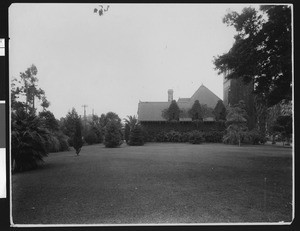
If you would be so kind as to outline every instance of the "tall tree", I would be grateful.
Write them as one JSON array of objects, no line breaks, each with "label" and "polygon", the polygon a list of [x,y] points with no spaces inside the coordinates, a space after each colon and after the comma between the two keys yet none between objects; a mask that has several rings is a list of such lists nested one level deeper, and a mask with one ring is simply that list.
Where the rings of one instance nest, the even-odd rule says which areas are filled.
[{"label": "tall tree", "polygon": [[191,109],[190,109],[188,113],[189,113],[189,115],[192,119],[193,120],[198,120],[202,121],[203,119],[203,112],[201,106],[199,102],[199,100],[196,100],[193,105]]},{"label": "tall tree", "polygon": [[254,82],[254,93],[260,94],[266,102],[268,107],[274,105],[284,99],[290,100],[292,95],[292,72],[291,47],[292,49],[291,36],[292,32],[291,27],[291,8],[287,5],[265,5],[260,7],[260,12],[250,7],[243,9],[242,13],[232,12],[226,15],[222,21],[228,25],[233,26],[236,30],[235,41],[229,52],[214,58],[214,64],[219,73],[228,73],[227,79],[242,78],[245,83]]},{"label": "tall tree", "polygon": [[[41,105],[44,109],[48,108],[50,104],[47,100],[43,89],[37,87],[38,79],[36,76],[38,72],[37,68],[33,63],[32,66],[26,69],[26,71],[20,73],[20,79],[14,78],[12,81],[12,87],[11,92],[12,98],[12,109],[14,110],[18,109],[15,107],[24,107],[26,112],[35,114],[36,110],[36,98],[39,100],[43,100]],[[19,101],[23,99],[25,96],[25,102]]]},{"label": "tall tree", "polygon": [[82,126],[80,117],[77,117],[75,120],[75,132],[72,137],[73,141],[73,146],[75,150],[77,155],[79,155],[80,152],[83,145],[82,134]]},{"label": "tall tree", "polygon": [[168,109],[166,109],[162,112],[162,116],[169,121],[178,121],[179,119],[180,114],[180,110],[176,101],[174,100],[173,99]]},{"label": "tall tree", "polygon": [[62,120],[62,124],[61,128],[64,133],[65,134],[70,137],[72,137],[74,135],[76,128],[76,123],[79,118],[79,116],[75,108],[72,108],[72,110],[68,112],[65,118],[63,119]]},{"label": "tall tree", "polygon": [[213,111],[213,113],[215,116],[216,121],[223,120],[225,121],[226,119],[226,109],[224,105],[222,100],[219,100],[216,105]]},{"label": "tall tree", "polygon": [[12,167],[13,171],[23,171],[31,169],[36,168],[40,162],[42,162],[44,157],[47,156],[46,142],[50,139],[48,130],[44,126],[44,124],[40,118],[36,115],[27,113],[24,107],[22,111],[21,107],[19,110],[12,114],[12,122],[11,126],[12,128],[11,137],[12,143],[11,147],[12,159],[13,166]]},{"label": "tall tree", "polygon": [[245,132],[248,130],[247,125],[247,111],[246,113],[244,102],[241,100],[238,104],[228,108],[228,112],[226,118],[226,124],[227,128],[226,130],[226,134],[224,137],[225,142],[232,143],[238,143],[240,147],[243,134]]}]

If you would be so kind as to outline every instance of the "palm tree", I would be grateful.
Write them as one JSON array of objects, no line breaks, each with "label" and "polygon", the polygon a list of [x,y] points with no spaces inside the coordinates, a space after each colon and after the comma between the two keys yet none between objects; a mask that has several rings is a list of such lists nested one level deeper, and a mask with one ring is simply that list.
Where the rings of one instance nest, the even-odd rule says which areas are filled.
[{"label": "palm tree", "polygon": [[128,124],[130,128],[130,130],[131,132],[138,123],[138,121],[135,115],[133,116],[128,116],[127,115],[128,119],[125,118],[124,120],[126,125],[127,124]]},{"label": "palm tree", "polygon": [[45,127],[42,120],[37,116],[33,114],[29,114],[25,112],[25,108],[23,111],[21,109],[12,114],[12,132],[11,136],[12,142],[12,146],[11,150],[12,154],[12,161],[13,165],[12,167],[13,171],[22,171],[32,169],[37,167],[40,162],[43,162],[43,158],[48,155],[46,145],[50,137],[49,131]]},{"label": "palm tree", "polygon": [[135,115],[133,116],[126,116],[128,117],[124,119],[125,123],[125,137],[126,143],[128,143],[130,134],[133,129],[139,124],[138,120]]}]

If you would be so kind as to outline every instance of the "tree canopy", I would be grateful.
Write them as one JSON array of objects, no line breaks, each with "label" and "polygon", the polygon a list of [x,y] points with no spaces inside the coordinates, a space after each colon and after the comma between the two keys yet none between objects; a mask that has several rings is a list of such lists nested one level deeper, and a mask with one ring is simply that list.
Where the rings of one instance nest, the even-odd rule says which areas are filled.
[{"label": "tree canopy", "polygon": [[[36,110],[35,99],[36,97],[43,102],[41,105],[45,111],[49,106],[51,104],[47,101],[44,90],[41,90],[43,89],[37,87],[38,79],[36,76],[38,72],[37,67],[33,64],[32,63],[31,67],[27,68],[25,72],[21,72],[20,75],[20,79],[14,78],[12,81],[11,95],[12,95],[11,99],[12,103],[12,109],[15,110],[19,109],[24,106],[26,112],[32,113],[35,114]],[[25,97],[25,102],[22,102],[22,97]]]},{"label": "tree canopy", "polygon": [[167,109],[162,112],[162,116],[169,121],[178,121],[179,119],[180,114],[180,110],[176,101],[174,100],[172,100],[172,101],[168,109]]},{"label": "tree canopy", "polygon": [[193,105],[191,109],[189,110],[189,114],[193,121],[194,120],[203,120],[203,112],[201,106],[199,102],[199,100],[196,100]]},{"label": "tree canopy", "polygon": [[213,113],[215,116],[215,118],[217,121],[222,120],[226,120],[226,109],[224,105],[222,100],[218,100],[218,101],[213,111]]},{"label": "tree canopy", "polygon": [[229,52],[214,58],[214,64],[216,69],[221,73],[226,74],[228,79],[242,78],[245,83],[254,82],[254,93],[261,94],[269,106],[275,105],[282,100],[290,100],[292,95],[292,63],[291,56],[292,52],[291,33],[291,8],[287,5],[265,5],[260,7],[259,11],[250,7],[244,8],[241,14],[234,12],[229,13],[224,17],[223,22],[229,26],[233,26],[236,30],[235,41]]}]

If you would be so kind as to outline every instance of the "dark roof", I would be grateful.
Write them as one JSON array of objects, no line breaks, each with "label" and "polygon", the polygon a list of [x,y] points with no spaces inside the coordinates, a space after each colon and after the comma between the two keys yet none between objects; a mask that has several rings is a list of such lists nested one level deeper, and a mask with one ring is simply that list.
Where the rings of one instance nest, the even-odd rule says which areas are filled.
[{"label": "dark roof", "polygon": [[[188,118],[187,115],[187,111],[191,108],[195,100],[199,100],[200,104],[204,105],[205,103],[209,108],[214,108],[220,98],[203,85],[201,85],[193,95],[191,98],[179,98],[177,102],[179,108],[185,112],[184,114],[187,118],[183,118],[183,120]],[[170,104],[170,102],[139,102],[138,107],[138,117],[139,121],[163,121],[167,120],[163,118],[162,115],[163,110],[168,108]]]}]

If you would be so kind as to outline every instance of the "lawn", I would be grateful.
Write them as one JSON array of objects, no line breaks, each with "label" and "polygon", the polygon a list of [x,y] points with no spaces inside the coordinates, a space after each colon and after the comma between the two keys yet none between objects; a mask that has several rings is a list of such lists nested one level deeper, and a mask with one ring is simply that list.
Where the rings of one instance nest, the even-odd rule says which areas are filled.
[{"label": "lawn", "polygon": [[281,221],[290,222],[292,218],[292,149],[278,146],[265,145],[259,146],[237,146],[218,144],[203,144],[199,145],[166,143],[148,143],[144,146],[133,147],[123,144],[121,148],[108,149],[101,145],[84,146],[81,151],[80,156],[76,156],[75,151],[52,153],[45,159],[45,163],[39,169],[22,173],[12,174],[12,207],[13,223],[18,224],[108,224],[201,223],[254,222],[277,222]]}]

